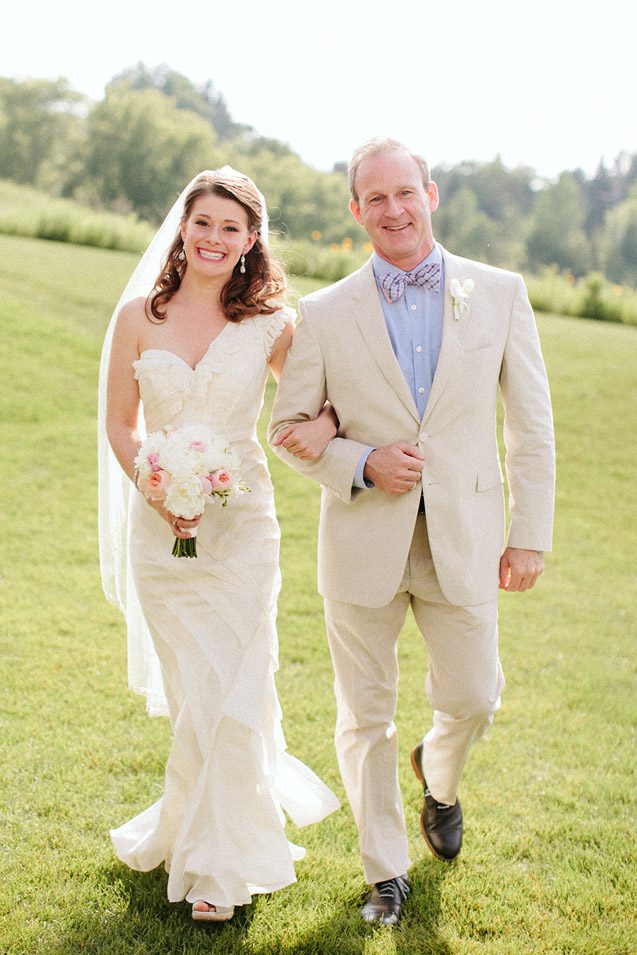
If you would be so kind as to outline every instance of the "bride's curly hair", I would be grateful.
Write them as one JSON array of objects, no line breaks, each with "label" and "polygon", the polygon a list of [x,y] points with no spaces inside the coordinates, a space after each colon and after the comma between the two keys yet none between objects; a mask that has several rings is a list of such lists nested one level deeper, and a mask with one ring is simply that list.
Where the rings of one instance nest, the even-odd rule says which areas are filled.
[{"label": "bride's curly hair", "polygon": [[[272,314],[284,305],[287,286],[285,273],[281,264],[271,256],[267,244],[262,240],[261,233],[264,212],[259,194],[253,182],[247,176],[229,177],[209,174],[198,177],[185,199],[181,224],[187,220],[197,199],[205,195],[215,195],[238,202],[247,213],[249,230],[258,232],[257,240],[245,257],[245,273],[241,273],[238,262],[231,277],[222,290],[221,302],[226,318],[234,323],[257,314]],[[187,269],[187,261],[179,258],[184,246],[180,229],[167,253],[165,263],[146,302],[146,308],[158,322],[166,319],[166,306],[180,286],[183,277]]]}]

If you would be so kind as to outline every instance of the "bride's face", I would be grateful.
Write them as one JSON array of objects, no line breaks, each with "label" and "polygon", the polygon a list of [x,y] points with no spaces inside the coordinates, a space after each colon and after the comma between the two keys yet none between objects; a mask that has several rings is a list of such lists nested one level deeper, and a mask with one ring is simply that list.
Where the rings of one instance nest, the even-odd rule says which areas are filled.
[{"label": "bride's face", "polygon": [[246,253],[252,248],[257,237],[257,233],[249,229],[247,212],[239,203],[229,198],[209,194],[200,197],[196,200],[188,218],[182,225],[181,232],[188,268],[211,277],[229,278],[241,255]]}]

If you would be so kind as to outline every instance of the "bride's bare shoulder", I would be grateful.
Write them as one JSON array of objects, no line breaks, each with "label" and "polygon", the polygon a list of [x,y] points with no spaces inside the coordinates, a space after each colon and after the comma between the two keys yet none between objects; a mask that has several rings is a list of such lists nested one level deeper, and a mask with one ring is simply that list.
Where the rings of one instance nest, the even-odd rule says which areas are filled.
[{"label": "bride's bare shoulder", "polygon": [[117,327],[116,331],[118,335],[127,337],[132,336],[138,338],[140,334],[148,323],[148,319],[146,309],[146,297],[140,296],[125,303],[121,308],[117,317]]},{"label": "bride's bare shoulder", "polygon": [[140,296],[125,303],[121,308],[118,314],[118,322],[127,324],[136,322],[143,318],[146,318],[146,297]]}]

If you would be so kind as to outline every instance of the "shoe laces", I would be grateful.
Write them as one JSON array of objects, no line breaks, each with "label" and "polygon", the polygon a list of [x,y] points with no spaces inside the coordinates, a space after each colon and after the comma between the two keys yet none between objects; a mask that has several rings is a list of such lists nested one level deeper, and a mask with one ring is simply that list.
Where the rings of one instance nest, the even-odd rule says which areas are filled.
[{"label": "shoe laces", "polygon": [[424,793],[425,797],[430,797],[434,802],[436,810],[446,810],[452,808],[456,804],[446,804],[437,802],[431,793],[428,786],[426,784]]},{"label": "shoe laces", "polygon": [[376,888],[381,898],[393,898],[397,887],[399,896],[401,902],[405,900],[410,890],[410,883],[406,877],[402,876],[380,882],[376,884]]}]

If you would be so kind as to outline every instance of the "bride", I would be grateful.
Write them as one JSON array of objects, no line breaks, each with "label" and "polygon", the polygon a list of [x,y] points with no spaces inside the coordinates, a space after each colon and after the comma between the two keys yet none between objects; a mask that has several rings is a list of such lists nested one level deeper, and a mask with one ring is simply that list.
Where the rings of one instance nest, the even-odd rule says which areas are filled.
[{"label": "bride", "polygon": [[[274,679],[277,666],[276,604],[279,588],[279,534],[266,459],[255,432],[269,369],[278,381],[294,331],[289,312],[282,305],[286,279],[268,251],[266,214],[262,196],[250,179],[226,167],[197,176],[177,201],[130,280],[107,331],[100,376],[100,538],[104,593],[126,613],[129,639],[129,683],[147,696],[150,713],[169,712],[173,736],[162,799],[111,833],[117,857],[135,870],[147,871],[163,863],[168,873],[168,900],[191,902],[193,919],[223,921],[232,917],[235,906],[249,903],[253,894],[274,891],[295,881],[294,862],[304,851],[286,841],[283,809],[299,826],[318,821],[338,807],[338,800],[310,769],[286,752]],[[210,506],[194,520],[179,519],[135,488],[134,460],[145,432],[187,424],[204,424],[230,443],[241,459],[240,476],[251,489],[222,507]],[[297,453],[318,457],[336,431],[333,413],[327,408],[316,421],[299,424],[286,445]],[[184,538],[197,533],[197,559],[179,559],[170,555],[173,537]]]}]

